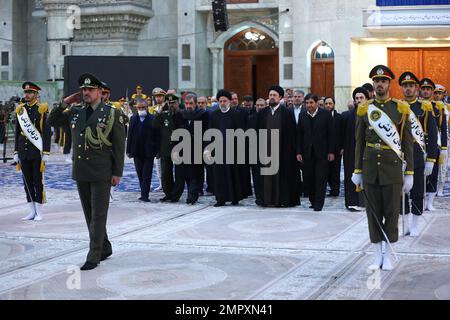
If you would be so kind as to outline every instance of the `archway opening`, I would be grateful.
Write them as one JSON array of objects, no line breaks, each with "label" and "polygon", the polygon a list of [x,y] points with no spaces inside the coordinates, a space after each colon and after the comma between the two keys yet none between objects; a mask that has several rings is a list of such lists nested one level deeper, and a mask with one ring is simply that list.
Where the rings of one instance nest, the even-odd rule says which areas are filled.
[{"label": "archway opening", "polygon": [[251,95],[254,99],[267,97],[267,92],[271,85],[278,84],[279,80],[279,52],[275,40],[265,33],[255,28],[248,28],[238,33],[225,43],[224,52],[224,87],[228,90],[236,92],[242,101],[243,95]]},{"label": "archway opening", "polygon": [[312,50],[311,57],[311,92],[323,97],[328,96],[334,98],[334,52],[332,48],[326,43],[323,41]]}]

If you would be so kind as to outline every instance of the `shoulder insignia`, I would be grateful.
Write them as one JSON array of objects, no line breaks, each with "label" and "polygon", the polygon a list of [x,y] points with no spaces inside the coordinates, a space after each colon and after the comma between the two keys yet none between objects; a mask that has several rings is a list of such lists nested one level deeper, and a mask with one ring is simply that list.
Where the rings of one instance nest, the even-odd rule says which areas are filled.
[{"label": "shoulder insignia", "polygon": [[44,114],[44,113],[48,112],[48,104],[46,103],[42,103],[38,105],[40,106],[39,107],[38,110],[40,114]]},{"label": "shoulder insignia", "polygon": [[136,98],[136,94],[133,94],[131,98],[134,99]]},{"label": "shoulder insignia", "polygon": [[17,110],[15,110],[17,114],[20,114],[24,105],[25,104],[21,104],[15,109]]},{"label": "shoulder insignia", "polygon": [[421,107],[423,111],[428,112],[433,112],[433,107],[431,102],[429,101],[424,100],[422,101],[422,105]]},{"label": "shoulder insignia", "polygon": [[368,101],[367,101],[358,105],[357,114],[360,117],[362,117],[366,115],[368,111],[369,104],[373,103],[374,100],[370,100]]},{"label": "shoulder insignia", "polygon": [[392,100],[396,103],[397,103],[397,109],[399,113],[409,115],[411,110],[410,107],[409,103],[406,102],[406,101],[395,99]]},{"label": "shoulder insignia", "polygon": [[445,108],[445,104],[441,101],[437,101],[436,104],[436,108],[439,110],[443,110]]}]

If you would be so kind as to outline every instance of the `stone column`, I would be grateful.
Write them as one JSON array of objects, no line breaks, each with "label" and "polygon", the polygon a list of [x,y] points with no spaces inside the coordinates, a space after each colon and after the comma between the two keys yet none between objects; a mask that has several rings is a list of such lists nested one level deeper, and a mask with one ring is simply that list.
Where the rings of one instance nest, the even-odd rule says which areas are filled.
[{"label": "stone column", "polygon": [[211,47],[208,49],[210,49],[212,56],[212,89],[213,91],[212,95],[213,95],[217,94],[218,90],[218,76],[219,58],[219,54],[222,48],[218,47]]},{"label": "stone column", "polygon": [[[73,38],[73,31],[74,27],[72,24],[72,16],[78,12],[75,12],[68,10],[69,6],[76,5],[77,2],[73,0],[43,0],[42,3],[47,15],[47,28],[48,56],[47,62],[48,68],[48,79],[63,79],[64,56],[62,50],[62,46],[65,45],[66,50],[65,55],[70,55],[71,51],[71,41]],[[78,13],[80,14],[79,8]]]}]

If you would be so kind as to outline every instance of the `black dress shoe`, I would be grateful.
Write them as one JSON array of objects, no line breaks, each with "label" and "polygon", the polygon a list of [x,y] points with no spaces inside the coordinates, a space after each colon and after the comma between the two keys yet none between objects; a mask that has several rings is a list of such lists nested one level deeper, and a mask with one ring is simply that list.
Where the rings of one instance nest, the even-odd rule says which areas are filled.
[{"label": "black dress shoe", "polygon": [[313,209],[315,207],[311,205],[311,206],[308,207],[311,209]]},{"label": "black dress shoe", "polygon": [[193,200],[189,199],[187,199],[186,202],[186,204],[192,204],[193,202]]},{"label": "black dress shoe", "polygon": [[101,259],[101,261],[105,261],[106,259],[112,255],[112,251],[106,254],[102,254]]},{"label": "black dress shoe", "polygon": [[166,202],[170,200],[170,198],[166,196],[160,199],[161,202]]},{"label": "black dress shoe", "polygon": [[216,207],[221,207],[225,206],[225,203],[223,202],[218,202],[213,206]]},{"label": "black dress shoe", "polygon": [[314,208],[315,213],[316,212],[318,212],[322,211],[322,208]]},{"label": "black dress shoe", "polygon": [[234,206],[238,206],[239,205],[239,201],[233,201],[231,204]]},{"label": "black dress shoe", "polygon": [[351,208],[347,207],[347,210],[351,212],[357,212],[359,211],[354,208]]},{"label": "black dress shoe", "polygon": [[98,265],[98,264],[90,262],[87,262],[79,269],[83,271],[91,270],[95,269]]},{"label": "black dress shoe", "polygon": [[262,200],[258,199],[255,201],[255,204],[261,207],[267,207],[267,206]]},{"label": "black dress shoe", "polygon": [[170,199],[170,202],[173,203],[178,203],[179,201],[179,199]]}]

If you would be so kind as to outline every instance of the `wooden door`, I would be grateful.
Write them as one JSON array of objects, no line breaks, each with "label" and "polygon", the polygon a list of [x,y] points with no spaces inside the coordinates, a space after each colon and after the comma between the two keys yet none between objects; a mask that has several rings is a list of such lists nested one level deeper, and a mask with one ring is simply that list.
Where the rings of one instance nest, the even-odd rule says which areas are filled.
[{"label": "wooden door", "polygon": [[225,70],[225,89],[229,91],[233,91],[237,93],[240,99],[245,95],[251,94],[253,92],[252,79],[252,67],[253,65],[251,56],[241,56],[243,55],[236,56],[228,55],[225,60],[224,68]]},{"label": "wooden door", "polygon": [[254,75],[255,79],[256,87],[253,92],[257,93],[255,99],[262,98],[267,99],[268,95],[268,89],[273,85],[277,85],[279,82],[279,64],[278,55],[267,55],[263,56],[256,56],[256,72]]},{"label": "wooden door", "polygon": [[325,96],[334,97],[334,61],[313,61],[311,71],[311,92],[316,94],[320,97],[321,96]]},{"label": "wooden door", "polygon": [[450,67],[450,48],[388,48],[388,65],[394,73],[397,78],[391,86],[391,96],[397,98],[403,98],[402,90],[398,83],[398,79],[404,71],[411,71],[420,79],[427,77],[433,80],[436,84],[440,84],[444,86],[449,90],[450,88],[450,76],[448,71]]}]

